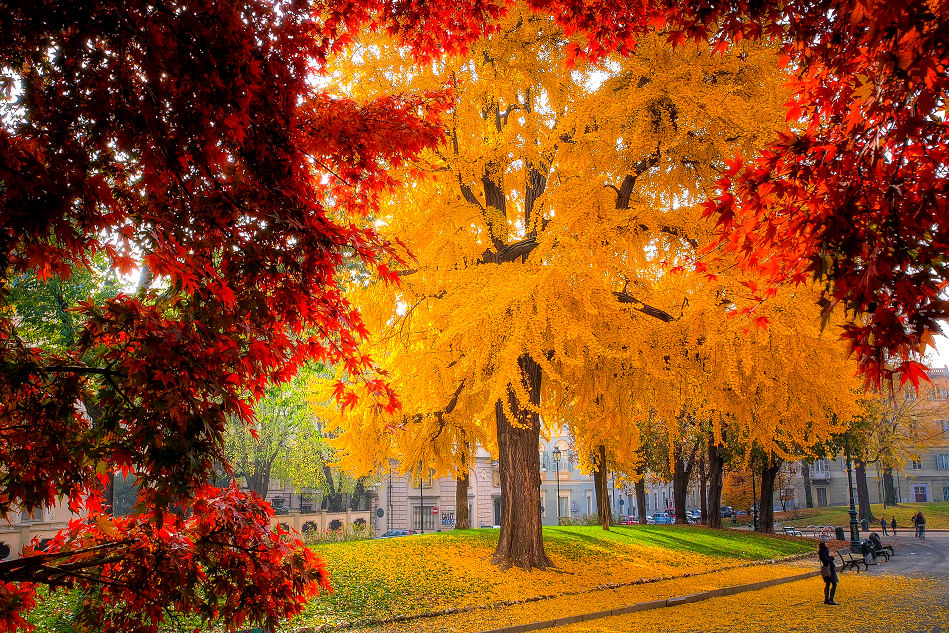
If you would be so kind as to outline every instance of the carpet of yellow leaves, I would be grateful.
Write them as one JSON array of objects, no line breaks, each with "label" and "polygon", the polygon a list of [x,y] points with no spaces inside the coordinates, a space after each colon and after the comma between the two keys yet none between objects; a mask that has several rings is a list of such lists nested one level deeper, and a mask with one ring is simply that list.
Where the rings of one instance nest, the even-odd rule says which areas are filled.
[{"label": "carpet of yellow leaves", "polygon": [[[451,610],[502,606],[513,601],[539,600],[538,606],[554,596],[576,596],[604,586],[622,586],[671,578],[692,577],[724,569],[734,569],[760,561],[815,551],[812,543],[794,539],[697,528],[638,526],[606,532],[597,527],[548,528],[545,532],[545,548],[556,567],[545,571],[500,570],[489,562],[497,537],[497,531],[477,530],[350,543],[327,544],[316,548],[329,567],[334,591],[311,601],[292,624],[299,627],[346,627]],[[397,630],[403,630],[407,623],[401,622]]]},{"label": "carpet of yellow leaves", "polygon": [[485,609],[358,629],[358,633],[470,633],[609,609],[627,605],[664,599],[716,589],[795,575],[815,567],[815,562],[807,560],[796,564],[780,564],[745,567],[636,585],[589,591],[581,594],[569,595],[497,608]]},{"label": "carpet of yellow leaves", "polygon": [[948,586],[942,581],[891,576],[843,575],[836,595],[840,606],[823,605],[823,584],[820,577],[781,585],[763,590],[679,606],[595,620],[546,630],[550,633],[626,633],[639,630],[678,633],[740,633],[744,632],[769,633],[815,632],[856,633],[933,633],[949,631],[949,603],[946,599]]}]

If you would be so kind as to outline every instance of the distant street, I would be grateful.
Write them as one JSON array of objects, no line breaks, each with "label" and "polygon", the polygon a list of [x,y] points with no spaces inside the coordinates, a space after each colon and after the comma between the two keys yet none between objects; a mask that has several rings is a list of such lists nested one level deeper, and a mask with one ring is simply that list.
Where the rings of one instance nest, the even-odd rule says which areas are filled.
[{"label": "distant street", "polygon": [[889,575],[900,575],[914,577],[934,577],[943,579],[949,582],[949,532],[938,532],[928,533],[925,540],[916,539],[909,530],[905,533],[894,536],[882,537],[883,542],[893,544],[896,549],[896,556],[876,567],[871,567],[871,573],[881,573]]}]

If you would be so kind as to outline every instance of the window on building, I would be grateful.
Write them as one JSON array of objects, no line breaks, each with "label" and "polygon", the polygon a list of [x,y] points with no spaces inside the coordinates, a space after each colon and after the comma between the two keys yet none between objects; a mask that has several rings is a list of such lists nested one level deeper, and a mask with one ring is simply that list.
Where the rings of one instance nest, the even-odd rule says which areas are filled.
[{"label": "window on building", "polygon": [[936,468],[940,470],[949,470],[949,454],[936,454]]},{"label": "window on building", "polygon": [[412,475],[412,486],[416,488],[429,489],[433,487],[433,473],[429,470],[428,476],[420,480],[418,475]]},{"label": "window on building", "polygon": [[828,506],[827,489],[823,487],[816,487],[817,503],[818,507],[824,507]]},{"label": "window on building", "polygon": [[943,500],[945,501],[949,501],[949,487],[943,487]]},{"label": "window on building", "polygon": [[593,504],[592,493],[588,491],[586,494],[586,501],[587,507],[586,514],[591,515],[593,514]]},{"label": "window on building", "polygon": [[422,520],[420,525],[419,512],[421,507],[415,504],[412,509],[412,524],[409,529],[418,531],[420,527],[426,531],[434,531],[436,528],[436,521],[438,517],[433,511],[434,506],[430,505],[422,506]]},{"label": "window on building", "polygon": [[812,467],[812,471],[819,473],[825,473],[829,471],[829,464],[827,460],[823,458],[818,458],[820,459],[815,460]]},{"label": "window on building", "polygon": [[915,470],[921,470],[922,468],[922,464],[920,460],[916,459],[912,460],[912,469]]},{"label": "window on building", "polygon": [[561,517],[570,517],[570,500],[569,496],[561,496],[559,499],[560,510],[559,515]]}]

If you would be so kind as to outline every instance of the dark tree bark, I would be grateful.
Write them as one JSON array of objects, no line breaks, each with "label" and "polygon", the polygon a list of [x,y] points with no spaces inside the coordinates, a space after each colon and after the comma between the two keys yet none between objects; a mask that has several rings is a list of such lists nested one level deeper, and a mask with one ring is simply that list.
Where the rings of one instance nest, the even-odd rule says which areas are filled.
[{"label": "dark tree bark", "polygon": [[886,505],[898,505],[897,495],[897,491],[892,469],[888,467],[883,470],[883,479],[884,497]]},{"label": "dark tree bark", "polygon": [[638,517],[638,519],[641,524],[646,524],[646,496],[644,474],[645,467],[641,466],[636,470],[639,477],[635,483],[635,489]]},{"label": "dark tree bark", "polygon": [[605,446],[600,444],[593,471],[598,518],[601,525],[604,530],[608,530],[612,522],[612,518],[611,507],[609,502],[608,485],[608,471]]},{"label": "dark tree bark", "polygon": [[258,461],[254,463],[253,472],[247,475],[247,488],[260,496],[265,498],[269,487],[271,468],[272,463],[266,463]]},{"label": "dark tree bark", "polygon": [[466,470],[463,476],[459,476],[456,480],[455,520],[454,529],[459,530],[470,529],[470,521],[468,509],[468,492],[470,481],[470,473]]},{"label": "dark tree bark", "polygon": [[859,519],[865,519],[872,524],[877,521],[872,512],[871,508],[869,491],[866,468],[866,463],[858,458],[854,458],[858,512]]},{"label": "dark tree bark", "polygon": [[703,452],[699,462],[700,490],[700,501],[701,523],[703,525],[708,525],[708,505],[707,501],[708,483],[708,474],[706,466],[706,458]]},{"label": "dark tree bark", "polygon": [[[342,494],[337,491],[334,481],[332,471],[329,466],[324,465],[323,470],[326,483],[326,489],[322,494],[321,508],[331,512],[344,511]],[[412,529],[419,529],[413,526]]]},{"label": "dark tree bark", "polygon": [[805,497],[806,508],[813,508],[814,506],[810,475],[810,466],[806,461],[802,461],[802,467],[801,472],[804,484]]},{"label": "dark tree bark", "polygon": [[723,447],[716,444],[712,435],[710,433],[708,444],[708,526],[715,528],[722,528],[721,513],[721,497],[724,480],[723,481],[724,462],[722,454]]},{"label": "dark tree bark", "polygon": [[[501,495],[501,523],[499,539],[492,561],[503,568],[515,566],[525,569],[550,567],[551,563],[543,549],[540,494],[540,469],[538,447],[540,436],[540,421],[538,413],[521,407],[514,393],[509,391],[508,398],[510,408],[517,420],[515,425],[505,414],[502,402],[496,402],[496,415]],[[518,360],[527,393],[535,406],[539,404],[542,373],[539,365],[529,355],[522,355]]]},{"label": "dark tree bark", "polygon": [[683,450],[680,444],[674,448],[673,455],[674,459],[673,470],[673,502],[675,513],[675,524],[687,524],[686,509],[686,502],[687,492],[691,471],[691,467],[687,465]]},{"label": "dark tree bark", "polygon": [[112,473],[108,480],[104,494],[105,505],[104,510],[105,513],[114,513],[115,503],[115,473]]},{"label": "dark tree bark", "polygon": [[776,478],[780,470],[782,464],[782,460],[776,456],[772,455],[768,464],[762,469],[759,502],[759,527],[758,531],[764,533],[770,533],[774,532],[774,522],[773,501]]}]

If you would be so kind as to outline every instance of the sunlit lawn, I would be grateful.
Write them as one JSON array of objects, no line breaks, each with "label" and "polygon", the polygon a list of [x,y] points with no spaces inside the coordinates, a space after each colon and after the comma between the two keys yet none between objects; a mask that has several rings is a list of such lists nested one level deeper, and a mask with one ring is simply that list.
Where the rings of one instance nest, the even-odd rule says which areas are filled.
[{"label": "sunlit lawn", "polygon": [[[871,510],[877,520],[870,528],[878,532],[880,527],[879,521],[880,517],[886,517],[889,526],[890,517],[895,516],[899,529],[912,531],[911,516],[920,510],[925,517],[927,529],[949,529],[949,502],[932,502],[930,503],[904,503],[897,506],[889,506],[884,510],[882,504],[871,504]],[[796,513],[792,512],[776,514],[775,520],[783,525],[801,526],[810,525],[824,525],[845,526],[849,524],[848,508],[843,506],[804,509]]]},{"label": "sunlit lawn", "polygon": [[[666,577],[676,577],[737,566],[756,560],[776,558],[813,551],[813,543],[807,540],[687,526],[619,526],[606,533],[598,525],[573,527],[548,527],[544,529],[545,549],[555,567],[546,571],[498,570],[489,560],[498,538],[498,529],[484,529],[326,544],[313,547],[324,557],[332,577],[333,593],[316,597],[290,626],[337,625],[425,613],[457,607],[492,604],[534,597],[578,593],[606,584],[620,584]],[[58,593],[47,597],[46,593],[30,617],[40,633],[72,631],[69,620],[75,596]]]},{"label": "sunlit lawn", "polygon": [[327,562],[335,592],[312,601],[305,614],[294,623],[300,625],[335,624],[430,612],[448,608],[487,604],[538,596],[584,591],[605,584],[627,583],[651,578],[676,576],[738,565],[752,560],[773,558],[813,551],[813,543],[786,538],[682,526],[622,526],[605,533],[600,527],[548,527],[544,529],[546,552],[557,568],[541,572],[526,572],[516,569],[502,572],[488,562],[499,531],[487,529],[324,545],[317,548]]}]

